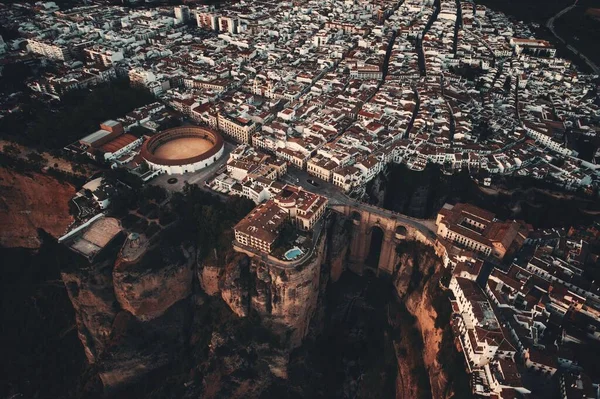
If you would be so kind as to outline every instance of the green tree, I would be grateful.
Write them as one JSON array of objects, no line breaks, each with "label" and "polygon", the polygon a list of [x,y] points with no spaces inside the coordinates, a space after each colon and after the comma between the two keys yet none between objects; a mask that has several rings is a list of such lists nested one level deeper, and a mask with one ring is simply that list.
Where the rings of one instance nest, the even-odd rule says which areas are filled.
[{"label": "green tree", "polygon": [[[224,202],[218,197],[202,190],[196,185],[192,185],[185,183],[182,192],[173,194],[169,204],[170,208],[177,217],[178,223],[177,233],[182,240],[191,242],[198,246],[200,259],[204,259],[213,254],[215,248],[219,254],[229,251],[233,237],[232,229],[237,222],[250,212],[254,205],[252,201],[242,198],[230,198]],[[218,261],[225,260],[219,256]]]},{"label": "green tree", "polygon": [[137,208],[137,196],[133,190],[125,187],[122,187],[117,190],[117,192],[112,196],[110,204],[110,209],[111,213],[118,217],[122,218],[128,214],[130,210]]},{"label": "green tree", "polygon": [[19,147],[14,144],[8,144],[3,147],[3,152],[10,156],[15,157],[19,155],[20,154],[20,150]]},{"label": "green tree", "polygon": [[279,229],[277,238],[274,244],[275,249],[276,248],[288,246],[290,245],[292,240],[296,237],[297,230],[288,218],[281,226]]},{"label": "green tree", "polygon": [[131,128],[128,133],[129,133],[137,137],[141,137],[145,135],[152,135],[152,131],[142,126],[140,126],[136,125]]},{"label": "green tree", "polygon": [[108,119],[121,117],[136,108],[155,101],[154,97],[146,91],[141,89],[130,87],[127,81],[115,81],[110,84],[100,85],[91,90],[87,89],[72,91],[65,94],[59,104],[54,104],[50,108],[46,103],[34,100],[23,105],[23,111],[0,119],[0,137],[11,139],[23,144],[45,148],[61,148],[98,129],[99,124]]},{"label": "green tree", "polygon": [[162,202],[167,198],[168,194],[166,190],[162,187],[154,185],[146,185],[142,191],[142,196],[147,200],[154,201],[158,203]]},{"label": "green tree", "polygon": [[125,168],[117,168],[113,169],[110,169],[105,172],[104,177],[107,181],[109,183],[116,186],[120,184],[126,185],[138,192],[140,191],[143,185],[143,182],[140,177],[131,173]]},{"label": "green tree", "polygon": [[46,163],[46,159],[40,154],[36,152],[32,152],[28,153],[26,157],[27,157],[28,161],[34,165],[39,168],[43,167]]}]

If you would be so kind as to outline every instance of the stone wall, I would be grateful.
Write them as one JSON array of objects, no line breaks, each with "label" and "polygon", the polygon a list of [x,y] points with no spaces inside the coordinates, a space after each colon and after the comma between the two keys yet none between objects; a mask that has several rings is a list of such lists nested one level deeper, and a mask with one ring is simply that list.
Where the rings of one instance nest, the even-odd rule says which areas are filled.
[{"label": "stone wall", "polygon": [[[347,205],[335,206],[336,211],[351,219],[354,225],[353,232],[351,238],[348,266],[354,272],[362,274],[365,262],[370,251],[373,228],[379,228],[384,232],[378,267],[378,272],[383,272],[389,275],[393,274],[398,263],[398,257],[395,250],[397,244],[404,240],[411,240],[420,242],[424,244],[434,246],[435,240],[433,233],[429,236],[409,223],[405,223],[399,219],[400,215],[381,209],[376,213],[368,210]],[[410,223],[423,223],[416,220]]]}]

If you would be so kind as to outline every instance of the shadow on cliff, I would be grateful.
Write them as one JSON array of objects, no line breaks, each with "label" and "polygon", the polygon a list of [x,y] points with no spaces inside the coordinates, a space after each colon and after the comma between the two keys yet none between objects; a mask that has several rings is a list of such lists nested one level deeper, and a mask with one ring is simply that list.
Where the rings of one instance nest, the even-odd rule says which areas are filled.
[{"label": "shadow on cliff", "polygon": [[322,333],[309,336],[301,347],[292,353],[290,360],[289,380],[275,391],[278,397],[345,398],[466,398],[470,389],[462,357],[456,350],[449,322],[451,309],[448,298],[439,283],[446,271],[432,249],[420,243],[407,241],[398,246],[400,261],[397,273],[390,277],[377,277],[368,270],[362,277],[346,270],[337,282],[328,284],[324,308]]},{"label": "shadow on cliff", "polygon": [[392,331],[387,321],[386,309],[389,302],[393,300],[393,288],[389,279],[376,278],[370,271],[363,276],[359,276],[351,272],[345,272],[337,282],[329,285],[326,293],[323,332],[315,337],[308,337],[302,346],[291,355],[288,389],[300,397],[323,398],[395,398],[395,383],[397,368],[392,341]]},{"label": "shadow on cliff", "polygon": [[[144,259],[126,260],[117,256],[123,236],[92,262],[87,262],[53,240],[45,240],[39,252],[5,252],[10,266],[3,269],[3,326],[4,380],[2,393],[44,398],[225,398],[381,398],[396,397],[400,391],[416,393],[405,397],[427,397],[441,374],[433,353],[424,353],[431,342],[428,330],[441,335],[440,328],[428,326],[433,299],[420,293],[432,293],[439,264],[430,249],[416,245],[401,247],[401,271],[406,271],[407,290],[398,302],[398,278],[377,278],[369,271],[363,276],[342,272],[348,241],[345,232],[351,224],[342,219],[334,221],[330,239],[323,241],[317,256],[301,268],[280,270],[224,249],[228,225],[214,231],[214,226],[196,227],[203,218],[214,220],[224,213],[191,201],[181,204],[196,216],[195,232],[203,241],[208,233],[219,233],[209,241],[218,251],[182,243],[182,232],[171,234]],[[399,387],[399,372],[404,366],[420,371],[420,376],[406,379],[408,386]],[[307,339],[290,355],[290,336],[300,339],[309,331]],[[419,297],[426,306],[418,309]],[[239,217],[233,214],[227,224]]]},{"label": "shadow on cliff", "polygon": [[0,257],[3,265],[1,270],[0,285],[2,307],[0,347],[1,370],[0,397],[8,397],[19,394],[24,398],[66,398],[75,397],[80,389],[81,377],[87,375],[88,367],[77,334],[73,309],[61,280],[55,240],[43,232],[38,232],[42,243],[38,251],[20,248],[0,248]]},{"label": "shadow on cliff", "polygon": [[[413,171],[402,165],[393,164],[387,173],[380,174],[377,179],[382,181],[379,185],[381,192],[369,192],[372,202],[376,201],[373,197],[384,197],[382,207],[414,217],[425,218],[434,218],[445,202],[466,202],[494,212],[499,219],[521,219],[537,228],[578,225],[588,225],[597,220],[600,209],[600,202],[597,197],[581,192],[568,192],[550,182],[527,177],[503,176],[494,176],[494,188],[480,187],[471,177],[468,171],[464,170],[453,175],[445,175],[438,166],[428,165],[424,171]],[[480,182],[485,175],[476,176]]]},{"label": "shadow on cliff", "polygon": [[397,397],[438,398],[470,398],[469,378],[465,370],[464,357],[457,351],[450,321],[452,311],[448,291],[443,284],[450,280],[450,270],[445,268],[433,249],[421,243],[412,241],[403,241],[397,245],[396,250],[399,256],[399,266],[393,277],[396,300],[390,303],[388,310],[389,322],[394,328],[394,346],[398,360],[399,371],[397,382]]}]

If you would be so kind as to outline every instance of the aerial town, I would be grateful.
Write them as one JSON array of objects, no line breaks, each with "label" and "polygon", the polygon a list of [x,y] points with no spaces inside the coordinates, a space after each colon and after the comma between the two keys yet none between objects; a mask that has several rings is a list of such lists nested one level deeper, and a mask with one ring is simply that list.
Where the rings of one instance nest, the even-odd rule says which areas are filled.
[{"label": "aerial town", "polygon": [[[443,277],[435,288],[446,295],[451,308],[452,347],[460,354],[471,392],[456,392],[454,397],[501,398],[600,398],[600,377],[593,348],[600,345],[600,241],[600,224],[590,216],[590,224],[542,228],[527,221],[497,216],[496,211],[464,202],[444,204],[430,219],[403,215],[369,199],[369,190],[390,167],[400,167],[417,174],[435,166],[446,176],[465,174],[484,190],[507,178],[529,178],[566,195],[582,195],[597,200],[600,187],[600,148],[587,144],[600,138],[599,68],[592,63],[589,74],[558,52],[555,43],[538,35],[538,27],[471,1],[445,0],[316,0],[240,2],[217,5],[192,4],[141,8],[98,4],[63,9],[53,2],[0,4],[0,25],[17,35],[0,40],[0,77],[7,64],[22,63],[39,72],[27,77],[25,92],[6,93],[0,100],[0,120],[21,112],[20,98],[26,96],[47,104],[59,104],[70,93],[128,81],[129,86],[149,93],[152,101],[106,120],[58,150],[63,158],[92,165],[70,203],[75,215],[56,241],[92,264],[123,234],[126,238],[119,256],[125,259],[141,258],[175,222],[158,216],[169,200],[193,186],[224,201],[237,196],[252,201],[254,208],[233,226],[231,247],[269,272],[275,284],[295,284],[294,275],[279,279],[273,269],[301,273],[329,258],[337,218],[346,217],[349,247],[344,267],[362,276],[370,268],[379,276],[397,276],[403,268],[396,245],[410,239],[431,248],[441,260]],[[103,176],[108,170],[137,178],[145,188],[158,186],[166,196],[119,219],[111,210],[126,182]],[[297,347],[308,333],[308,323],[317,305],[316,298],[294,311],[304,324],[290,336]],[[319,291],[319,270],[317,274],[282,296],[282,304],[307,290]],[[223,298],[236,315],[247,315],[223,292]],[[374,229],[383,231],[382,244],[369,243]],[[365,266],[374,247],[381,248],[374,264]],[[101,356],[85,350],[90,364]],[[301,325],[286,312],[285,323]],[[256,296],[249,307],[263,307]],[[100,375],[106,388],[112,381]]]}]

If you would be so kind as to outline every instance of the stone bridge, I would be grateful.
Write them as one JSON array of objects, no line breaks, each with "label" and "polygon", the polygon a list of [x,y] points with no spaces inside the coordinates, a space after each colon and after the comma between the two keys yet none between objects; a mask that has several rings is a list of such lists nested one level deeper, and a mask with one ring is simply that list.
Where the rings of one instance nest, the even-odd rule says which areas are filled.
[{"label": "stone bridge", "polygon": [[398,256],[396,252],[396,245],[403,240],[416,240],[428,245],[435,246],[436,238],[434,221],[417,219],[413,218],[391,211],[356,201],[348,201],[344,204],[338,204],[330,203],[330,209],[344,215],[352,220],[354,224],[354,229],[350,246],[349,260],[351,269],[360,274],[362,272],[373,244],[374,232],[378,228],[383,235],[377,269],[378,273],[392,274],[398,262]]}]

